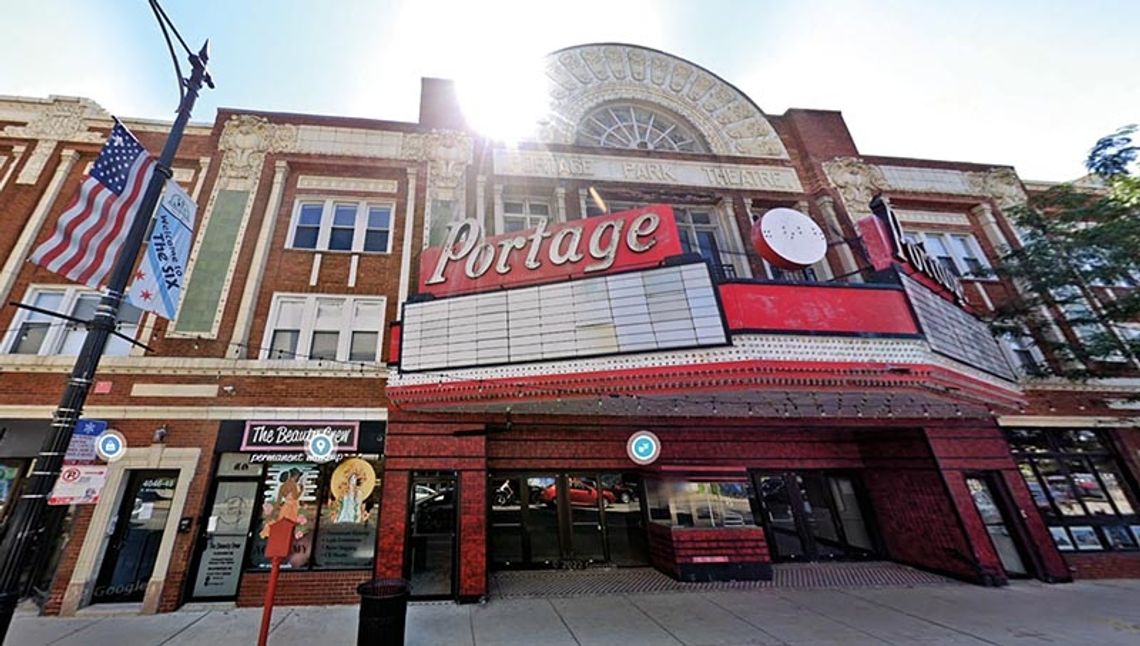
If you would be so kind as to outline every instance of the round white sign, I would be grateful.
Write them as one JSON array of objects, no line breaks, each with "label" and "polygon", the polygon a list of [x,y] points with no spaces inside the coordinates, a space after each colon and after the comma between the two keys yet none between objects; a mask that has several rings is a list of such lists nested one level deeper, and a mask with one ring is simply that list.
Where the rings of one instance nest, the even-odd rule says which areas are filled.
[{"label": "round white sign", "polygon": [[336,454],[336,443],[333,437],[327,433],[320,432],[314,434],[308,438],[305,445],[307,457],[314,462],[327,462],[332,460]]},{"label": "round white sign", "polygon": [[124,455],[127,448],[127,443],[124,436],[118,430],[107,430],[95,438],[95,450],[98,457],[108,462],[112,462],[120,458]]},{"label": "round white sign", "polygon": [[792,270],[801,269],[812,265],[823,259],[827,250],[827,240],[821,228],[808,216],[794,209],[779,207],[770,210],[752,224],[751,237],[754,246],[760,255],[771,264],[782,269]]},{"label": "round white sign", "polygon": [[627,454],[634,463],[641,465],[647,465],[656,461],[660,454],[661,444],[657,436],[653,432],[642,430],[631,435],[627,443]]}]

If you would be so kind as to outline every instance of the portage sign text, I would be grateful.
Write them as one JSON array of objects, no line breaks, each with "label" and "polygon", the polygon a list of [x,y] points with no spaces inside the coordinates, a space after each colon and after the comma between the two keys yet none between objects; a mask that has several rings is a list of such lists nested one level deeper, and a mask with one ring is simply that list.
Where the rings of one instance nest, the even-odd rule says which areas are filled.
[{"label": "portage sign text", "polygon": [[469,219],[453,225],[443,246],[425,249],[421,255],[419,292],[439,296],[469,293],[544,283],[624,270],[657,266],[663,259],[682,253],[680,239],[671,207],[664,205],[652,205],[648,207],[549,226],[544,223],[533,229],[505,234],[484,239],[481,225],[477,220]]}]

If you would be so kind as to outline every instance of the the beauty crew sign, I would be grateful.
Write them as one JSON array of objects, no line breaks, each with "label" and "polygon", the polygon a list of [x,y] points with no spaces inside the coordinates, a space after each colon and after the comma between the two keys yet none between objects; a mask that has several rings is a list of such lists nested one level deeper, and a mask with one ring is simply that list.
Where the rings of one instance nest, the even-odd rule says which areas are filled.
[{"label": "the beauty crew sign", "polygon": [[421,255],[419,292],[441,296],[479,292],[580,278],[618,271],[657,266],[663,259],[683,253],[671,206],[651,205],[647,207],[550,226],[544,224],[530,230],[505,234],[484,239],[482,227],[477,220],[469,219],[453,225],[444,246],[425,249]]}]

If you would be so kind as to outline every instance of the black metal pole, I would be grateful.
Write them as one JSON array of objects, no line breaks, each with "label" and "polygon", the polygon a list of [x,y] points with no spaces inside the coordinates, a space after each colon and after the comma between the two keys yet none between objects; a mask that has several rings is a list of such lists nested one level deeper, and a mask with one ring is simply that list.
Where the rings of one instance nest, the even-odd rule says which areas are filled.
[{"label": "black metal pole", "polygon": [[111,275],[106,292],[100,301],[52,422],[50,430],[10,517],[0,550],[0,644],[6,636],[19,598],[19,586],[22,570],[34,542],[54,539],[42,533],[47,500],[61,469],[62,461],[109,337],[116,326],[119,308],[147,229],[165,182],[172,176],[171,165],[202,84],[212,85],[207,72],[208,41],[197,55],[191,55],[192,72],[174,122]]}]

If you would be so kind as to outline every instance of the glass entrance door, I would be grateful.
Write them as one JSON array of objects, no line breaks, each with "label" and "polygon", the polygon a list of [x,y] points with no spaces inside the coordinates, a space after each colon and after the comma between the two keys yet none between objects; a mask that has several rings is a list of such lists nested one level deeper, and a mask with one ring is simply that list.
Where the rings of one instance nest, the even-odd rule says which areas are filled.
[{"label": "glass entrance door", "polygon": [[605,560],[602,514],[610,505],[613,494],[600,488],[596,476],[566,476],[565,495],[569,513],[571,554],[563,554],[564,560],[571,558],[581,565]]},{"label": "glass entrance door", "polygon": [[986,477],[979,475],[966,477],[966,482],[977,509],[1007,575],[1011,577],[1029,577],[1029,572],[1025,566],[1018,546],[1008,527],[1003,511]]},{"label": "glass entrance door", "polygon": [[219,480],[216,485],[212,507],[206,521],[204,544],[201,550],[192,596],[199,599],[212,598],[232,598],[236,596],[241,574],[244,555],[251,532],[251,525],[256,504],[256,496],[259,484],[257,480]]},{"label": "glass entrance door", "polygon": [[412,479],[412,507],[410,511],[410,539],[409,562],[412,593],[417,597],[449,598],[455,595],[455,568],[457,513],[457,479],[454,473],[436,474],[414,473]]},{"label": "glass entrance door", "polygon": [[177,470],[130,470],[127,487],[118,512],[113,518],[110,537],[93,593],[92,603],[131,602],[143,600],[148,582],[153,571],[177,482]]},{"label": "glass entrance door", "polygon": [[635,474],[611,473],[540,473],[536,474],[494,474],[489,477],[490,517],[490,563],[497,568],[551,568],[565,565],[582,566],[598,562],[608,562],[620,565],[644,565],[648,563],[648,549],[641,503],[641,479]]},{"label": "glass entrance door", "polygon": [[853,478],[845,474],[815,471],[755,473],[755,486],[763,513],[769,546],[775,560],[790,561],[842,560],[874,557],[875,549]]}]

